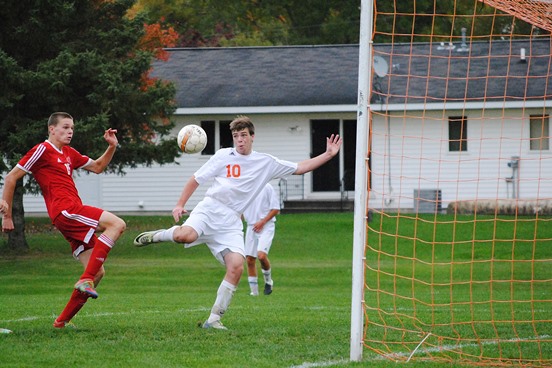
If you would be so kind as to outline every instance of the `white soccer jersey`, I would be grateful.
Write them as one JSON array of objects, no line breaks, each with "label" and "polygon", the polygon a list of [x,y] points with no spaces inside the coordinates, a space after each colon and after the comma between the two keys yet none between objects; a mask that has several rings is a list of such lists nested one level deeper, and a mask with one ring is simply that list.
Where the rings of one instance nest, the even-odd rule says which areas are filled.
[{"label": "white soccer jersey", "polygon": [[[243,213],[244,218],[248,225],[249,226],[253,226],[255,223],[263,218],[273,209],[280,210],[280,205],[278,197],[272,185],[267,183],[259,194],[249,206],[245,210]],[[269,223],[277,221],[275,216],[266,223]]]},{"label": "white soccer jersey", "polygon": [[204,196],[217,200],[241,215],[268,182],[273,179],[286,177],[294,173],[297,169],[297,163],[281,160],[271,155],[254,151],[247,155],[241,155],[233,148],[224,148],[217,151],[194,175],[196,180],[200,185],[211,179],[215,180]]}]

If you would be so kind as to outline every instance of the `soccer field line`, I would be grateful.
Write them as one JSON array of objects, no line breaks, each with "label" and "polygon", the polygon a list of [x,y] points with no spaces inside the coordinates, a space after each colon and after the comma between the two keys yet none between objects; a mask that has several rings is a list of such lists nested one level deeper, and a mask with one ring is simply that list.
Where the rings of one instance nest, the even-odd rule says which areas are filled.
[{"label": "soccer field line", "polygon": [[[203,308],[183,309],[179,309],[175,311],[150,310],[146,310],[125,312],[106,312],[80,313],[77,315],[81,318],[90,318],[121,315],[151,314],[168,314],[177,312],[180,313],[184,313],[203,312],[210,311],[210,308],[202,307]],[[23,322],[39,320],[44,319],[52,319],[56,317],[55,313],[51,313],[43,316],[27,316],[19,318],[13,319],[0,320],[0,323],[4,323]],[[240,309],[238,306],[232,309]]]},{"label": "soccer field line", "polygon": [[[181,309],[171,311],[167,310],[136,310],[125,312],[82,312],[78,314],[78,318],[89,318],[122,315],[151,314],[189,313],[202,312],[208,312],[212,309],[209,307],[197,307],[199,308]],[[52,319],[56,317],[56,313],[52,312],[42,316],[29,316],[13,319],[0,319],[0,323],[5,323],[24,322],[45,319]],[[303,309],[316,311],[319,310],[329,310],[327,309],[339,310],[344,309],[340,307],[314,306],[307,306]],[[231,306],[232,311],[241,309],[244,307],[238,306]]]},{"label": "soccer field line", "polygon": [[299,365],[290,366],[290,368],[313,368],[324,367],[328,367],[341,364],[345,364],[349,362],[349,360],[343,359],[339,360],[330,361],[322,362],[316,362],[310,363],[306,362]]},{"label": "soccer field line", "polygon": [[[416,350],[412,353],[398,353],[383,355],[379,355],[360,360],[363,362],[374,362],[386,360],[390,360],[399,363],[405,358],[411,358],[412,356],[456,350],[471,347],[477,347],[479,344],[469,343],[461,344],[452,345],[452,344],[418,350]],[[330,367],[330,366],[342,364],[350,362],[350,360],[343,359],[341,360],[319,362],[306,362],[299,365],[290,366],[290,368],[307,368]],[[501,342],[524,342],[536,340],[547,339],[551,337],[550,335],[541,335],[537,337],[527,338],[519,338],[509,339]],[[497,345],[498,341],[483,341],[480,345]]]},{"label": "soccer field line", "polygon": [[[390,359],[394,360],[393,357],[401,358],[430,353],[435,353],[439,352],[450,351],[472,347],[477,347],[480,345],[497,345],[498,341],[492,340],[494,341],[483,341],[479,344],[472,343],[458,344],[450,344],[434,347],[426,348],[414,351],[414,353],[396,353],[384,355],[372,358],[372,360]],[[513,343],[517,342],[521,342],[536,341],[550,338],[550,335],[540,335],[540,336],[528,338],[515,338],[499,341],[502,343],[509,342]]]}]

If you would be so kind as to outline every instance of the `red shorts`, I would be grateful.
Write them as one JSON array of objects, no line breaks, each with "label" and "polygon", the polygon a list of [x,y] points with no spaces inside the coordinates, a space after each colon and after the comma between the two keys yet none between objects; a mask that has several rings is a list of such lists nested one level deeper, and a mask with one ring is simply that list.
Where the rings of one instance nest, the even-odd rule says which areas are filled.
[{"label": "red shorts", "polygon": [[96,207],[83,205],[83,206],[73,208],[69,210],[64,210],[54,219],[53,224],[60,231],[70,244],[72,249],[73,255],[76,258],[83,252],[94,247],[97,238],[95,234],[97,228],[99,224],[99,219],[104,210]]}]

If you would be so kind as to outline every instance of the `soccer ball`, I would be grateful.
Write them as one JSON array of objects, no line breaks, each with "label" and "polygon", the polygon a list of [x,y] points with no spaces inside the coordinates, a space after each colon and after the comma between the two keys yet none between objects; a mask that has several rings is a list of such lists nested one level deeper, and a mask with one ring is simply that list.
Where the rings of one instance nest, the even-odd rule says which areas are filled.
[{"label": "soccer ball", "polygon": [[205,147],[207,143],[207,135],[203,129],[200,126],[191,124],[183,127],[179,132],[177,138],[177,142],[179,147],[181,151],[188,154],[192,154],[201,152]]}]

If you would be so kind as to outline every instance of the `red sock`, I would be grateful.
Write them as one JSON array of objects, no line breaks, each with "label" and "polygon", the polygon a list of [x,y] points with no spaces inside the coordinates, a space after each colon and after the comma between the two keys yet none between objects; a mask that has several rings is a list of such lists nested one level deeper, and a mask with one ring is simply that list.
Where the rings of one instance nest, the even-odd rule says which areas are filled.
[{"label": "red sock", "polygon": [[86,294],[81,292],[74,290],[69,301],[64,309],[60,315],[55,319],[59,322],[69,322],[78,312],[84,305],[89,297],[90,296]]},{"label": "red sock", "polygon": [[101,234],[98,238],[99,241],[96,241],[89,260],[84,272],[81,276],[79,280],[94,280],[95,276],[103,265],[114,243],[113,241],[103,234]]}]

